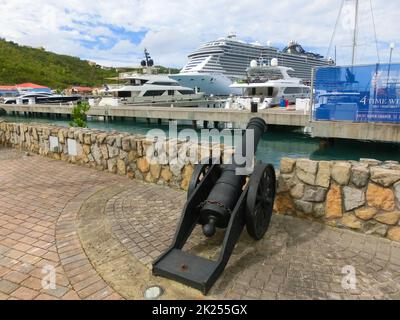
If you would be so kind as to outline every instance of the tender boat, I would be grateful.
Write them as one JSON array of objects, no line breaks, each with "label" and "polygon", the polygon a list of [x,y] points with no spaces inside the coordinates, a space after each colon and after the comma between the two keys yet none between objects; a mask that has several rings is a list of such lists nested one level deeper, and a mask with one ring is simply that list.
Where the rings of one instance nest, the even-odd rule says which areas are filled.
[{"label": "tender boat", "polygon": [[236,82],[230,86],[233,88],[238,88],[242,89],[242,95],[238,96],[232,96],[226,101],[226,109],[251,109],[251,102],[258,102],[258,109],[264,109],[279,105],[282,100],[288,100],[290,105],[296,103],[296,99],[305,98],[309,98],[311,93],[310,87],[304,84],[301,79],[292,77],[288,74],[295,71],[291,68],[279,66],[277,59],[271,59],[271,65],[259,65],[257,61],[253,60],[247,70],[247,78]]},{"label": "tender boat", "polygon": [[74,102],[81,100],[81,96],[77,95],[72,96],[58,95],[42,92],[44,93],[33,92],[35,93],[30,93],[21,95],[17,97],[4,98],[3,104],[62,104]]}]

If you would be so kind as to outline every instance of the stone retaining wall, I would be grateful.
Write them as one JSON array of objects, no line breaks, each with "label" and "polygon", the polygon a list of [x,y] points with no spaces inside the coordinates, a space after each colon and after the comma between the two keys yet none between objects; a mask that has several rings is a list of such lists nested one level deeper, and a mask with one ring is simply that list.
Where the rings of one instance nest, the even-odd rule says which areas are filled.
[{"label": "stone retaining wall", "polygon": [[280,174],[278,184],[278,193],[275,205],[275,211],[282,214],[289,214],[309,219],[315,219],[332,226],[350,229],[361,232],[400,241],[400,163],[393,161],[382,162],[370,159],[362,159],[358,162],[352,161],[313,161],[306,159],[295,159],[283,158],[281,162]]},{"label": "stone retaining wall", "polygon": [[[152,183],[163,184],[187,190],[190,178],[193,172],[194,165],[185,158],[188,146],[178,141],[168,141],[172,148],[184,161],[176,161],[169,165],[150,164],[147,160],[146,153],[149,148],[154,146],[154,141],[147,140],[145,136],[114,132],[77,128],[70,128],[38,124],[18,124],[5,122],[0,120],[0,144],[12,147],[17,147],[28,151],[55,159],[88,166],[100,170],[146,181]],[[73,143],[73,153],[71,147]]]},{"label": "stone retaining wall", "polygon": [[[280,214],[288,214],[319,221],[335,227],[350,229],[361,232],[400,241],[400,163],[391,161],[383,163],[377,160],[343,161],[335,162],[300,159],[296,160],[286,158],[281,160],[281,167],[278,180],[278,192],[275,204],[275,211]],[[18,148],[56,159],[87,166],[136,179],[187,190],[194,166],[187,156],[190,146],[175,140],[166,141],[171,148],[162,147],[174,151],[180,160],[165,165],[149,164],[146,154],[150,148],[154,148],[154,141],[146,140],[145,136],[76,128],[69,128],[37,124],[22,124],[8,123],[0,120],[0,144]],[[230,154],[232,150],[225,150],[226,155]],[[200,149],[197,151],[203,155],[204,150]]]}]

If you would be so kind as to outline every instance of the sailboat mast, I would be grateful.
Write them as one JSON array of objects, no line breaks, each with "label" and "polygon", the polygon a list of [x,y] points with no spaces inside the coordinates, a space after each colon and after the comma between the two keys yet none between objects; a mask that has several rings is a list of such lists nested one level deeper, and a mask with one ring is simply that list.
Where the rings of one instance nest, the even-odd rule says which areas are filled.
[{"label": "sailboat mast", "polygon": [[359,0],[355,0],[355,21],[354,28],[353,43],[352,60],[352,64],[354,67],[356,60],[356,53],[357,43],[358,25],[359,6]]}]

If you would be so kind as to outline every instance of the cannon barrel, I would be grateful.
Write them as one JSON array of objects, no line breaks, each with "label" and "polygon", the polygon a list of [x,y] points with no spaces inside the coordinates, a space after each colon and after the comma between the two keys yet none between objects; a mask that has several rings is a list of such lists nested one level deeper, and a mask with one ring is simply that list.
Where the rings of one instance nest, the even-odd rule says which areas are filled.
[{"label": "cannon barrel", "polygon": [[250,121],[243,136],[242,143],[242,147],[236,149],[233,160],[233,164],[223,166],[221,174],[215,185],[211,191],[200,212],[200,218],[199,223],[203,225],[203,232],[205,236],[212,237],[215,233],[217,228],[227,228],[230,218],[230,216],[235,207],[237,202],[242,194],[243,188],[246,182],[246,176],[238,175],[236,170],[239,168],[245,168],[246,163],[237,163],[237,159],[244,159],[246,156],[246,136],[253,137],[248,135],[254,132],[254,152],[256,152],[258,144],[263,134],[267,130],[267,125],[263,119],[259,118],[253,118]]}]

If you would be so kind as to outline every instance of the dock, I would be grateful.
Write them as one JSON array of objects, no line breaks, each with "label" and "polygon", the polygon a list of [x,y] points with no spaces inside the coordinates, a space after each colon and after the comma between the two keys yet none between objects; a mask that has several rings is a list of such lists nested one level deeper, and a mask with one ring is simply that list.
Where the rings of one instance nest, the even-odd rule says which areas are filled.
[{"label": "dock", "polygon": [[[256,116],[262,118],[270,125],[302,128],[313,137],[324,139],[348,139],[396,143],[400,143],[400,124],[392,123],[358,123],[342,121],[311,121],[310,114],[298,111],[276,108],[264,110],[254,113],[244,110],[230,110],[218,108],[179,107],[163,106],[128,106],[111,107],[92,107],[88,113],[89,116],[96,117],[103,117],[104,121],[108,121],[128,119],[147,119],[148,123],[154,122],[160,124],[164,121],[192,121],[194,127],[201,120],[206,128],[210,124],[215,127],[218,127],[220,123],[226,123],[243,124],[248,123],[250,119]],[[69,105],[30,105],[0,104],[0,115],[6,113],[11,115],[30,116],[65,117],[69,118],[72,112],[73,106]]]},{"label": "dock", "polygon": [[[275,109],[261,110],[256,114],[249,111],[241,110],[230,110],[219,108],[175,107],[167,106],[162,107],[156,106],[121,106],[119,107],[92,107],[87,114],[94,117],[103,117],[107,121],[111,121],[115,119],[136,118],[163,120],[203,121],[211,123],[248,123],[251,118],[258,116],[262,118],[270,125],[301,127],[306,127],[309,120],[309,116],[303,112]],[[32,116],[39,115],[55,116],[64,115],[71,115],[73,106],[67,105],[30,105],[0,104],[0,112],[2,108],[8,114]]]}]

